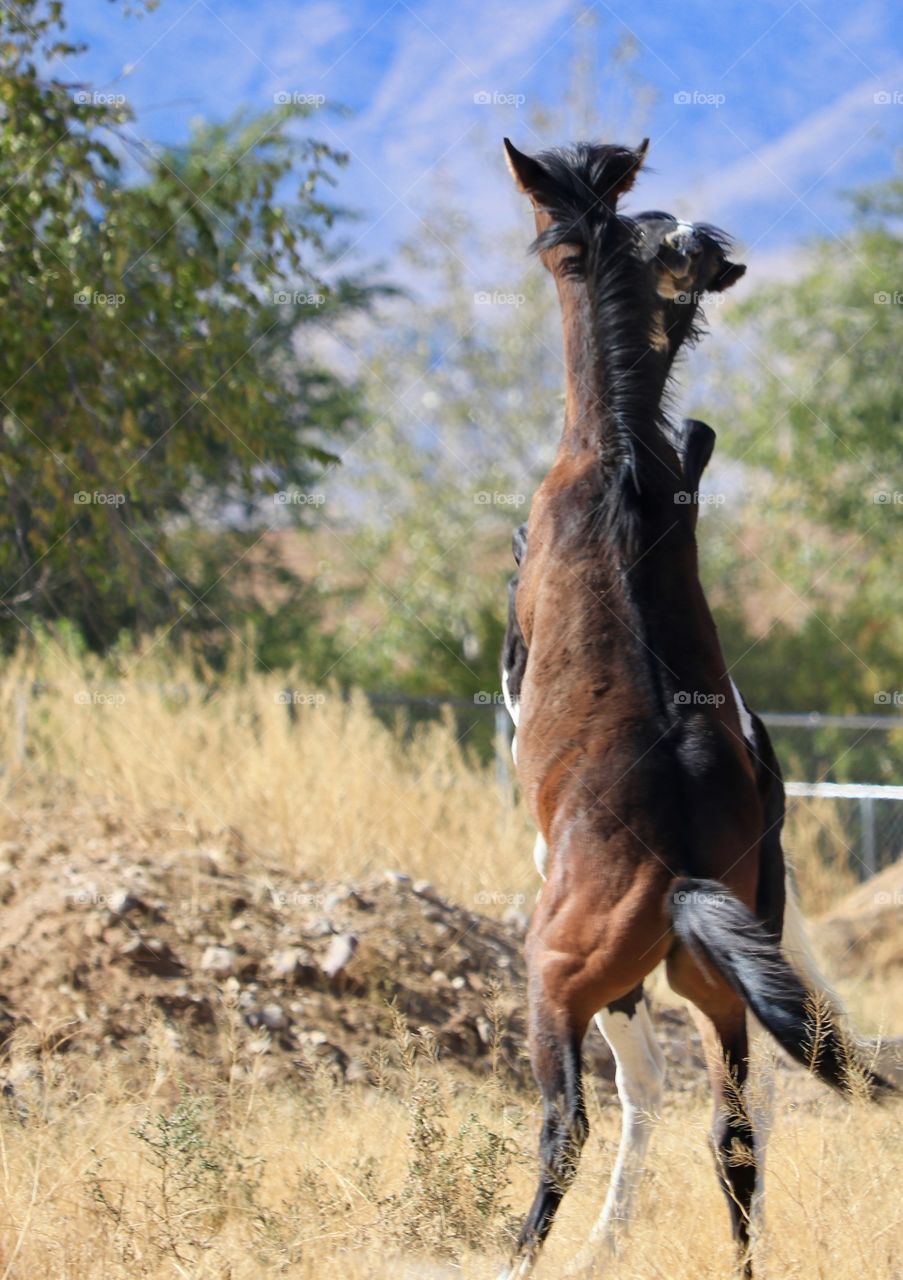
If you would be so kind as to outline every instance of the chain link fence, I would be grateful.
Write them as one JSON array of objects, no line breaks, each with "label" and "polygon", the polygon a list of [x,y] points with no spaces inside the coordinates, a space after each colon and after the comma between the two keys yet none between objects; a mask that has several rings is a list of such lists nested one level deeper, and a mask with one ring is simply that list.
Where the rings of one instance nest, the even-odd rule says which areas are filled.
[{"label": "chain link fence", "polygon": [[832,860],[845,861],[858,878],[866,879],[903,856],[903,786],[870,786],[863,784],[836,784],[787,781],[787,825],[792,828],[807,826],[822,855]]}]

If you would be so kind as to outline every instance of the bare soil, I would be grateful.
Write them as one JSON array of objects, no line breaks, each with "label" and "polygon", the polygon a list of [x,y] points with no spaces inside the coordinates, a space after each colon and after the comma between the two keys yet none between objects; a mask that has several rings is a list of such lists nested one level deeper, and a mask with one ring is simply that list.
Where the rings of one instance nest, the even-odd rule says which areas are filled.
[{"label": "bare soil", "polygon": [[[99,808],[64,809],[57,803],[19,814],[8,826],[0,857],[0,1043],[24,1040],[34,1049],[96,1058],[112,1053],[140,1065],[161,1031],[183,1058],[186,1080],[193,1060],[233,1077],[271,1062],[274,1077],[289,1068],[305,1073],[324,1070],[345,1081],[369,1082],[391,1066],[396,1019],[432,1037],[438,1056],[478,1075],[497,1070],[519,1085],[530,1079],[524,1039],[523,915],[498,920],[460,907],[393,867],[369,878],[328,882],[290,874],[249,854],[235,832],[200,840],[168,818],[133,829]],[[903,964],[899,922],[903,871],[891,868],[822,923],[818,938],[841,972]],[[705,1087],[701,1053],[691,1022],[683,1010],[653,1001],[653,1017],[669,1062],[669,1086],[683,1091]],[[613,1063],[601,1038],[592,1033],[585,1044],[589,1068],[601,1091],[612,1090]]]}]

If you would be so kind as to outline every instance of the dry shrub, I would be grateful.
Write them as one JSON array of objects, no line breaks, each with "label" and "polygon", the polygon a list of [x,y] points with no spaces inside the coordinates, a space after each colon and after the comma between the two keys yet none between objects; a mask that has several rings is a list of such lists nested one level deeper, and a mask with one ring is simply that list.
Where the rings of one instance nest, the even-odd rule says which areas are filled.
[{"label": "dry shrub", "polygon": [[161,813],[196,836],[236,831],[250,851],[293,874],[346,878],[392,866],[431,880],[456,899],[472,904],[480,893],[492,903],[518,893],[535,892],[529,824],[521,808],[502,800],[492,767],[482,766],[459,744],[451,721],[422,725],[406,736],[381,723],[360,695],[346,701],[335,691],[312,690],[288,675],[277,679],[243,669],[199,682],[193,664],[153,649],[146,659],[103,663],[54,650],[35,668],[16,660],[0,684],[0,758],[6,762],[3,781],[7,802],[30,786],[44,792],[62,778],[76,783],[81,798],[97,797],[135,824]]}]

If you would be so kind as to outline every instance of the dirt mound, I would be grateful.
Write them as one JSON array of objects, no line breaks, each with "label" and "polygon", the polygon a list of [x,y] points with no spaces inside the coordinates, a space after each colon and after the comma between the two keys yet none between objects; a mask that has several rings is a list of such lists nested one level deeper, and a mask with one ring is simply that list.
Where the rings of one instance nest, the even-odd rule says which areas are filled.
[{"label": "dirt mound", "polygon": [[[221,1065],[224,1076],[259,1068],[262,1059],[281,1075],[288,1062],[301,1072],[324,1069],[348,1080],[371,1080],[392,1057],[398,1020],[411,1029],[427,1028],[439,1055],[480,1074],[497,1067],[519,1083],[530,1076],[524,1048],[523,917],[499,922],[447,902],[429,886],[392,869],[355,882],[324,883],[291,876],[252,857],[233,833],[211,841],[190,840],[168,825],[128,832],[112,814],[49,811],[29,814],[0,849],[4,904],[0,910],[0,1040],[17,1037],[48,1051],[99,1056],[112,1052],[143,1061],[161,1034],[185,1060],[186,1075],[193,1057]],[[677,1087],[700,1086],[702,1058],[685,1014],[662,1007],[653,1011]],[[614,1067],[600,1036],[587,1040],[588,1063],[609,1090]]]},{"label": "dirt mound", "polygon": [[859,977],[890,973],[903,966],[903,860],[900,860],[850,893],[833,911],[819,921],[817,934],[820,945],[829,959],[833,970],[843,977]]}]

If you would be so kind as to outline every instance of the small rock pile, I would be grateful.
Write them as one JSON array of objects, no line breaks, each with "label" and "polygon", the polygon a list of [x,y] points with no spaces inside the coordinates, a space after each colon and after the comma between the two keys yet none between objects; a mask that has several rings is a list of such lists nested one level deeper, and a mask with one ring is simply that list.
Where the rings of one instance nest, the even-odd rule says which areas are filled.
[{"label": "small rock pile", "polygon": [[[51,831],[46,816],[23,823],[22,838],[0,845],[0,865],[6,864],[0,911],[0,1042],[12,1042],[17,1033],[31,1045],[69,1054],[148,1056],[152,1038],[162,1035],[173,1051],[235,1075],[272,1062],[274,1075],[284,1074],[286,1061],[302,1072],[324,1070],[347,1082],[370,1080],[392,1056],[400,1025],[429,1034],[440,1057],[478,1074],[498,1069],[515,1084],[529,1081],[524,1032],[523,917],[517,912],[501,922],[448,902],[428,884],[391,869],[353,882],[291,878],[283,868],[263,866],[228,832],[221,841],[175,846],[165,827],[138,844],[108,814]],[[654,1013],[672,1065],[672,1084],[699,1086],[703,1075],[698,1047],[683,1012],[660,1008]],[[602,1087],[610,1091],[614,1066],[600,1036],[587,1038],[587,1057]]]}]

